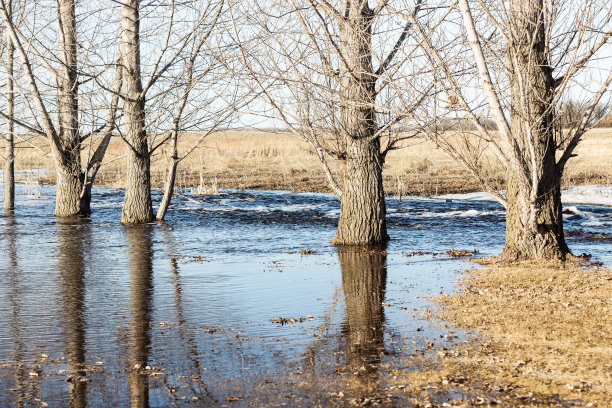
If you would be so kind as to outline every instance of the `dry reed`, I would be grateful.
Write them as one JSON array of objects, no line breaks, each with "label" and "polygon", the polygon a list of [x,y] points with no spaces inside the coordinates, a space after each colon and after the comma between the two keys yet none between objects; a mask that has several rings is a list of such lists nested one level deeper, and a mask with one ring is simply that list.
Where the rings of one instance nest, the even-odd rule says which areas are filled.
[{"label": "dry reed", "polygon": [[[326,192],[330,191],[320,163],[308,144],[288,133],[276,132],[230,130],[208,136],[197,149],[180,164],[176,186],[189,189],[239,188]],[[480,186],[463,168],[424,139],[414,138],[406,142],[403,148],[389,153],[384,168],[384,182],[387,193],[395,195],[434,195],[452,192],[467,192],[481,190]],[[564,185],[593,184],[612,184],[612,128],[598,128],[588,132],[577,150],[577,157],[571,159],[564,176]],[[46,139],[38,137],[25,142],[18,142],[16,170],[37,169],[46,170],[35,178],[41,182],[55,182],[53,159],[41,152],[50,152]],[[125,147],[120,138],[116,137],[111,142],[106,159],[106,164],[99,173],[97,183],[117,187],[123,186],[125,175]],[[158,187],[163,184],[169,159],[168,146],[162,146],[152,157],[152,184]],[[493,164],[489,168],[489,179],[502,187],[505,179],[505,170]],[[181,138],[180,151],[195,142],[199,135],[194,133],[185,135]],[[333,173],[341,179],[341,167],[338,161],[332,160],[330,164]],[[87,160],[87,145],[82,159]]]}]

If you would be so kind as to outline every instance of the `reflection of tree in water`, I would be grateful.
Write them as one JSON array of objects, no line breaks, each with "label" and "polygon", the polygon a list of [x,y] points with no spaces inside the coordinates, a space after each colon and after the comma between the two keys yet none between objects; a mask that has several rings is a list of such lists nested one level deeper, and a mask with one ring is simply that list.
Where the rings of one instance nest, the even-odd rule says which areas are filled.
[{"label": "reflection of tree in water", "polygon": [[140,372],[147,366],[148,355],[151,339],[150,328],[153,284],[152,279],[152,260],[153,256],[152,243],[152,226],[148,224],[125,226],[128,248],[130,275],[130,310],[131,320],[130,324],[129,367],[128,380],[132,407],[149,407],[149,376]]},{"label": "reflection of tree in water", "polygon": [[342,274],[342,285],[345,296],[346,312],[346,318],[342,331],[346,344],[345,348],[347,369],[357,374],[354,386],[367,389],[371,392],[373,388],[378,387],[378,369],[384,347],[383,331],[384,313],[383,306],[386,284],[387,271],[386,266],[386,253],[382,247],[371,248],[357,247],[342,247],[338,253]]},{"label": "reflection of tree in water", "polygon": [[86,376],[85,365],[85,325],[84,312],[85,290],[85,270],[87,263],[85,252],[91,243],[89,223],[87,219],[75,220],[64,220],[60,218],[58,222],[58,258],[59,284],[62,305],[61,309],[64,323],[64,339],[69,376],[68,380],[69,386],[70,407],[85,407],[87,403],[87,383],[82,379]]},{"label": "reflection of tree in water", "polygon": [[17,396],[16,406],[21,407],[30,406],[35,398],[41,394],[38,382],[30,378],[28,374],[30,370],[24,360],[24,339],[22,338],[21,309],[23,290],[21,282],[24,277],[21,273],[18,263],[17,238],[17,229],[15,217],[10,211],[6,216],[5,232],[3,237],[6,243],[7,276],[8,280],[8,294],[11,307],[10,326],[11,339],[13,347],[13,360],[15,363],[15,387],[11,387]]},{"label": "reflection of tree in water", "polygon": [[[170,266],[170,270],[173,280],[174,296],[178,334],[181,342],[185,344],[186,352],[186,356],[190,361],[193,367],[193,372],[190,378],[193,382],[191,387],[194,391],[195,396],[203,400],[208,397],[212,403],[216,403],[202,379],[202,367],[200,366],[198,346],[193,334],[187,327],[187,320],[184,315],[183,308],[183,299],[181,279],[178,262],[175,257],[169,257]],[[168,230],[164,230],[164,240],[168,245],[168,251],[170,255],[175,252],[172,235]]]}]

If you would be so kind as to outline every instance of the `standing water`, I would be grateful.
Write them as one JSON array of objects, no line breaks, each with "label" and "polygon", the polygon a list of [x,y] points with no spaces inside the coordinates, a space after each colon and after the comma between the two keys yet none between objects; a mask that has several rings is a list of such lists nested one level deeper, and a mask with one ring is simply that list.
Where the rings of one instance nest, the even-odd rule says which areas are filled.
[{"label": "standing water", "polygon": [[[454,290],[459,271],[473,266],[443,254],[447,249],[476,249],[484,256],[500,253],[504,239],[504,210],[497,203],[417,198],[387,199],[390,242],[385,248],[339,249],[330,245],[339,211],[339,201],[328,194],[301,194],[279,191],[227,191],[215,196],[177,196],[165,223],[125,227],[119,224],[122,190],[95,189],[90,219],[59,219],[53,217],[53,186],[36,187],[19,185],[16,213],[0,218],[0,406],[167,406],[171,405],[310,406],[334,402],[331,391],[359,397],[385,389],[387,373],[400,367],[401,357],[419,350],[430,340],[447,334],[453,329],[428,319],[429,297]],[[610,265],[612,258],[608,232],[612,218],[608,207],[574,206],[565,219],[569,245],[576,255],[585,252]],[[392,406],[402,403],[385,393]]]}]

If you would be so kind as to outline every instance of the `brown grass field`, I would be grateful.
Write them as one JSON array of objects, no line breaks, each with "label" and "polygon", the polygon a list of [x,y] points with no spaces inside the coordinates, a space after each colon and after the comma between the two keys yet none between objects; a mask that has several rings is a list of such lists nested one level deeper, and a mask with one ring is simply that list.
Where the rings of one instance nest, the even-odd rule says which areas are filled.
[{"label": "brown grass field", "polygon": [[[291,134],[279,132],[236,130],[221,132],[211,135],[189,156],[180,164],[177,182],[178,187],[209,189],[213,187],[224,188],[277,189],[299,191],[326,192],[330,191],[320,163],[307,144]],[[463,168],[424,139],[415,138],[406,142],[404,148],[389,153],[384,169],[384,181],[387,195],[433,195],[477,191],[482,189]],[[564,178],[564,185],[593,184],[612,184],[612,128],[598,128],[588,132],[577,150],[578,156],[570,160]],[[48,144],[44,138],[34,138],[27,141],[18,142],[16,170],[35,169],[47,170],[38,174],[33,181],[55,182],[53,160],[44,154],[50,150]],[[96,183],[116,187],[123,186],[125,174],[125,147],[118,137],[111,142],[105,163],[98,176]],[[152,184],[160,187],[164,182],[168,159],[167,147],[163,146],[155,152],[152,161]],[[503,186],[504,171],[500,168],[491,167],[489,176]],[[197,140],[197,134],[187,134],[182,139],[180,146],[182,150]],[[341,180],[341,168],[338,162],[332,162],[331,168]],[[83,160],[87,159],[88,151],[85,145]],[[1,152],[4,146],[0,143]]]}]

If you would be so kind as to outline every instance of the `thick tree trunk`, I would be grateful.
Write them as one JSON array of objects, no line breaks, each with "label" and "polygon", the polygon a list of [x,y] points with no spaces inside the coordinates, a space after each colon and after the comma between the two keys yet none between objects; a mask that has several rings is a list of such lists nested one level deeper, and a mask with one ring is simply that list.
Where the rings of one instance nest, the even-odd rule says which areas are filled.
[{"label": "thick tree trunk", "polygon": [[90,196],[87,194],[82,197],[83,189],[83,175],[80,167],[72,166],[67,166],[63,163],[56,161],[56,176],[57,180],[56,189],[56,202],[54,214],[56,216],[62,217],[78,215],[87,215],[91,212],[90,207]]},{"label": "thick tree trunk", "polygon": [[511,178],[508,184],[508,193],[506,217],[506,242],[501,257],[507,260],[534,259],[564,259],[566,255],[570,253],[564,238],[561,197],[560,178],[555,166],[549,164],[546,176],[538,185],[538,198],[535,205],[535,225],[532,218],[533,208],[529,208],[529,195],[521,192],[515,180]]},{"label": "thick tree trunk", "polygon": [[139,0],[124,0],[121,9],[121,26],[120,49],[121,62],[123,67],[125,138],[128,146],[127,179],[126,189],[121,219],[121,223],[146,223],[154,220],[151,196],[150,171],[150,158],[146,130],[145,102],[141,80],[140,63],[139,14]]},{"label": "thick tree trunk", "polygon": [[58,33],[59,55],[60,62],[57,72],[57,79],[58,133],[62,150],[60,155],[56,155],[57,182],[56,187],[56,203],[54,215],[59,216],[85,215],[90,213],[90,202],[88,196],[82,196],[84,177],[81,170],[79,122],[77,49],[76,26],[75,4],[74,0],[58,0],[58,9],[59,29]]},{"label": "thick tree trunk", "polygon": [[[7,34],[7,49],[6,70],[7,74],[6,93],[6,106],[7,116],[11,119],[7,120],[7,125],[4,176],[4,204],[3,206],[5,210],[14,210],[15,190],[14,165],[15,158],[14,147],[14,124],[12,120],[14,113],[14,84],[13,80],[14,54],[14,46],[10,38]],[[9,17],[12,13],[12,1],[7,4]]]},{"label": "thick tree trunk", "polygon": [[[383,330],[384,316],[383,304],[385,295],[386,281],[386,255],[385,248],[380,246],[372,247],[352,246],[348,247],[340,247],[338,253],[342,274],[342,285],[345,297],[346,309],[346,320],[342,331],[346,341],[346,356],[348,368],[352,371],[362,371],[365,367],[365,373],[376,375],[384,347],[384,334]],[[366,384],[371,383],[365,379]]]},{"label": "thick tree trunk", "polygon": [[388,241],[389,237],[386,229],[386,212],[382,179],[383,156],[380,151],[380,141],[375,135],[377,128],[374,105],[376,97],[375,88],[375,77],[372,65],[371,32],[371,11],[366,2],[353,0],[349,3],[347,19],[340,21],[340,47],[345,61],[341,64],[340,76],[341,119],[343,127],[343,137],[346,149],[344,179],[338,228],[332,244],[339,245],[373,244]]},{"label": "thick tree trunk", "polygon": [[357,139],[347,138],[347,154],[345,167],[338,228],[332,243],[336,245],[353,245],[386,242],[389,238],[386,228],[386,211],[382,181],[382,160],[378,140],[368,141]]},{"label": "thick tree trunk", "polygon": [[522,175],[510,175],[508,187],[506,227],[506,244],[502,254],[503,259],[563,259],[569,251],[564,238],[561,199],[561,175],[555,160],[555,143],[553,123],[555,113],[553,108],[554,80],[548,57],[544,22],[542,18],[543,8],[542,0],[512,0],[510,10],[511,34],[514,41],[509,51],[511,80],[511,130],[524,154],[524,165],[528,175],[522,177],[531,179],[529,183],[521,183],[516,180]]}]

